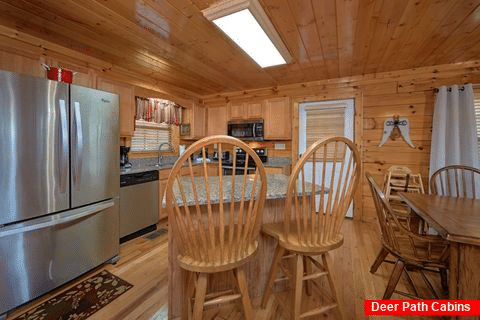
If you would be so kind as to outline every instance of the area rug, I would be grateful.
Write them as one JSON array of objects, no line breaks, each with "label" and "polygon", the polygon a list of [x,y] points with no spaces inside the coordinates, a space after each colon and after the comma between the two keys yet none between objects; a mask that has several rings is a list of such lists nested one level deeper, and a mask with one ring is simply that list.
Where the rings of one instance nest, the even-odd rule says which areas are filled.
[{"label": "area rug", "polygon": [[34,308],[15,318],[14,320],[72,320],[70,319],[81,320],[87,318],[117,298],[128,290],[134,286],[107,271],[103,270],[73,287],[55,296]]}]

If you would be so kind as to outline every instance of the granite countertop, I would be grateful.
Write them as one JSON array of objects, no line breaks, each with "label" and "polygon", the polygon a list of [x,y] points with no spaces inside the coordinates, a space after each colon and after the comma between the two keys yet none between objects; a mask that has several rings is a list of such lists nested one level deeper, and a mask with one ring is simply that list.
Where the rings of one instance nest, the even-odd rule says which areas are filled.
[{"label": "granite countertop", "polygon": [[[132,166],[129,168],[120,168],[120,174],[130,174],[149,171],[156,170],[171,169],[175,163],[178,157],[165,157],[163,161],[161,166],[156,166],[157,158],[136,159],[132,160]],[[284,157],[272,157],[263,165],[266,167],[278,167],[287,166],[291,164],[291,159]]]},{"label": "granite countertop", "polygon": [[[267,174],[267,186],[266,199],[268,200],[285,198],[287,191],[289,177],[283,174],[274,173],[272,174]],[[242,193],[243,175],[238,175],[236,176],[223,176],[223,195],[224,203],[230,203],[232,200],[232,177],[235,177],[234,184],[235,189],[234,196],[234,202],[240,201]],[[212,204],[219,203],[219,180],[218,176],[208,177],[208,185]],[[200,205],[206,204],[206,191],[204,178],[196,177],[194,183],[198,196]],[[183,188],[185,193],[186,201],[187,205],[195,205],[193,187],[190,178],[184,178]],[[253,183],[253,175],[247,175],[249,180],[247,183],[245,193],[245,200],[249,199],[248,195],[250,194]],[[306,188],[307,194],[312,191],[312,186],[310,183],[306,183]],[[179,205],[183,205],[183,201],[180,196],[177,202]],[[177,185],[174,190],[175,193],[179,192]],[[319,194],[320,192],[319,187],[315,193]],[[165,207],[165,201],[164,199],[163,207]],[[257,181],[258,187],[259,185],[259,181]]]}]

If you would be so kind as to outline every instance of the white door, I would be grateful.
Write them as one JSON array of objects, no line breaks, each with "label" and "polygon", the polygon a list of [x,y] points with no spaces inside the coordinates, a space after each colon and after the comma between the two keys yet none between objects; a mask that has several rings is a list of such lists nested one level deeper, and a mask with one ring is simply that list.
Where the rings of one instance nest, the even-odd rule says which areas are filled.
[{"label": "white door", "polygon": [[[343,136],[353,141],[354,139],[354,99],[348,99],[344,100],[337,100],[323,101],[307,102],[299,104],[299,157],[304,153],[308,146],[314,141],[332,136]],[[347,217],[353,217],[353,205],[351,205],[347,213]],[[305,164],[306,173],[311,171],[310,164]],[[317,168],[318,175],[322,171],[321,168]],[[330,169],[327,164],[327,171]],[[312,176],[308,174],[305,176]]]}]

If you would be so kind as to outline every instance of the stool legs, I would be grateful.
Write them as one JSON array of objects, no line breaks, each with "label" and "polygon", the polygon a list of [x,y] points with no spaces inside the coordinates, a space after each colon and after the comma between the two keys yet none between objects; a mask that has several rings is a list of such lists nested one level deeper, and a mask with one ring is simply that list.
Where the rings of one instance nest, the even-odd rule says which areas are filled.
[{"label": "stool legs", "polygon": [[[293,293],[291,310],[293,319],[297,320],[303,317],[316,315],[329,311],[330,309],[337,308],[338,318],[345,319],[341,306],[332,275],[328,266],[327,253],[321,254],[321,263],[309,256],[305,256],[301,254],[295,253],[292,257],[292,262],[293,272],[290,279],[293,281]],[[311,295],[312,286],[310,282],[314,279],[322,276],[326,276],[334,302],[331,304],[317,307],[302,314],[301,310],[304,281],[306,281],[305,286],[307,295]],[[269,276],[265,289],[262,301],[262,307],[265,308],[273,289],[274,284],[280,262],[286,250],[280,246],[277,246]],[[315,266],[319,270],[315,271],[311,267]]]},{"label": "stool legs", "polygon": [[239,268],[235,269],[234,270],[234,275],[237,281],[239,291],[240,291],[242,297],[241,298],[244,311],[245,320],[253,320],[253,313],[251,303],[249,296],[247,283],[245,273],[243,269]]},{"label": "stool legs", "polygon": [[193,320],[201,320],[202,318],[204,301],[205,301],[207,282],[207,274],[205,273],[200,273],[197,280],[196,289],[195,300],[193,314]]},{"label": "stool legs", "polygon": [[275,279],[279,266],[280,261],[283,255],[284,255],[285,249],[279,245],[277,245],[274,257],[264,291],[261,304],[262,308],[265,308],[272,292]]},{"label": "stool legs", "polygon": [[299,254],[295,255],[294,268],[293,277],[294,275],[294,290],[293,309],[292,307],[293,313],[293,319],[300,319],[301,312],[301,308],[303,281],[303,271],[304,273],[303,264],[303,257]]}]

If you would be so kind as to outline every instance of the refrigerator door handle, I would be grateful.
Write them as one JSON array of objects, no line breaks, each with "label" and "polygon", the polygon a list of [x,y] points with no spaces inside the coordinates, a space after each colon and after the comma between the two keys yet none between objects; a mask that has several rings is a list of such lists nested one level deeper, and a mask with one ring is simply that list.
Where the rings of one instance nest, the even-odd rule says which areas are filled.
[{"label": "refrigerator door handle", "polygon": [[82,125],[80,107],[80,102],[74,102],[74,109],[75,129],[76,144],[75,149],[76,147],[75,162],[74,168],[73,181],[74,185],[78,185],[80,182],[82,164],[83,144],[83,138]]},{"label": "refrigerator door handle", "polygon": [[65,194],[66,190],[66,186],[68,171],[68,126],[67,117],[66,104],[65,100],[61,99],[59,100],[60,122],[60,130],[61,136],[59,140],[60,144],[59,161],[60,179],[59,177],[60,188],[60,192]]},{"label": "refrigerator door handle", "polygon": [[56,227],[63,225],[86,218],[101,211],[105,210],[115,205],[115,201],[111,199],[107,201],[86,207],[81,208],[73,210],[67,215],[58,219],[59,214],[50,217],[46,217],[42,219],[37,219],[37,221],[31,221],[17,224],[0,228],[0,238],[13,235],[47,228]]}]

